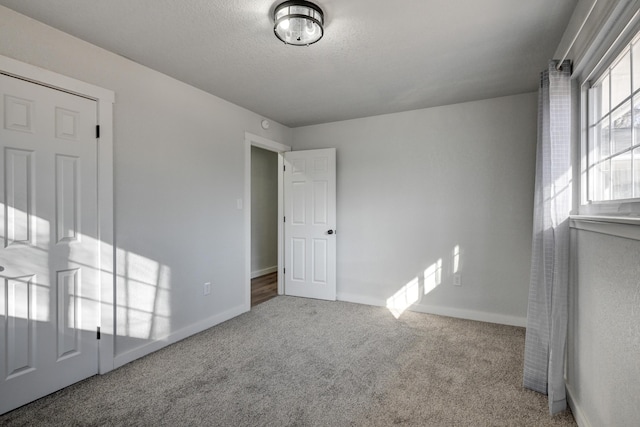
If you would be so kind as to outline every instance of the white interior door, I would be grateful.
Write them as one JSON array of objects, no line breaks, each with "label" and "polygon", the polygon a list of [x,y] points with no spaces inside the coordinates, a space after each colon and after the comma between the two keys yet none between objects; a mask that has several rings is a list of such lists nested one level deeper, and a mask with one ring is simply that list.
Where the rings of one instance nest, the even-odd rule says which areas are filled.
[{"label": "white interior door", "polygon": [[285,295],[331,300],[336,300],[336,149],[330,149],[285,152],[284,186],[285,236]]},{"label": "white interior door", "polygon": [[0,414],[8,411],[94,374],[98,372],[98,350],[96,329],[99,322],[99,293],[97,216],[97,144],[96,135],[97,109],[95,101],[0,74],[0,228],[2,232],[0,247],[0,354]]}]

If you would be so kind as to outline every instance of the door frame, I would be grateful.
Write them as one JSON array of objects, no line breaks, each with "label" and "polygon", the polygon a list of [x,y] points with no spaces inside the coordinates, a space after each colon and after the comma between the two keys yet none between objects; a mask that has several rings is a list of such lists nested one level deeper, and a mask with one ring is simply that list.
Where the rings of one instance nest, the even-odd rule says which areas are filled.
[{"label": "door frame", "polygon": [[278,295],[284,295],[284,279],[283,275],[284,255],[284,241],[283,237],[284,229],[281,219],[284,215],[283,169],[284,165],[284,158],[283,153],[291,151],[291,147],[269,139],[247,132],[245,132],[245,186],[244,190],[245,254],[245,307],[246,311],[250,311],[251,307],[251,195],[251,147],[255,146],[278,154],[278,188],[277,245],[278,260],[277,264],[278,272],[277,277]]},{"label": "door frame", "polygon": [[99,251],[98,264],[100,288],[99,314],[101,338],[98,343],[98,373],[103,374],[114,369],[114,334],[115,330],[114,301],[115,286],[114,277],[114,227],[113,204],[113,105],[115,101],[115,92],[87,83],[32,65],[0,55],[0,73],[51,88],[96,101],[97,107],[97,123],[100,127],[100,135],[97,141],[97,155],[98,237]]}]

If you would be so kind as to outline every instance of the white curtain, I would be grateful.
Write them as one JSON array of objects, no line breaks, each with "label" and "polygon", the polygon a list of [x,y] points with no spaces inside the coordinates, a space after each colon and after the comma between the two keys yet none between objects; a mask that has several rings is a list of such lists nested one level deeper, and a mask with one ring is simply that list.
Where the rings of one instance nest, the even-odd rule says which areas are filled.
[{"label": "white curtain", "polygon": [[538,132],[531,273],[525,349],[524,382],[525,387],[548,395],[550,413],[554,414],[566,409],[564,370],[564,361],[568,316],[569,224],[569,215],[571,207],[571,166],[570,143],[571,115],[571,65],[569,61],[563,62],[559,68],[559,61],[551,61],[547,70],[542,72],[539,93]]}]

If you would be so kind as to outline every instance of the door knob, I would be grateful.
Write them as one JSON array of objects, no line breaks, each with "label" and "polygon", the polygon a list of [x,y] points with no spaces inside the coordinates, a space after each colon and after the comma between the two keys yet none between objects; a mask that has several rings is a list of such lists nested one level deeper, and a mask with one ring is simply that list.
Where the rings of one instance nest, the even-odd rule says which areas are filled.
[{"label": "door knob", "polygon": [[334,230],[328,230],[327,234],[331,235],[334,234]]},{"label": "door knob", "polygon": [[0,266],[0,272],[4,271],[6,269],[2,266]]}]

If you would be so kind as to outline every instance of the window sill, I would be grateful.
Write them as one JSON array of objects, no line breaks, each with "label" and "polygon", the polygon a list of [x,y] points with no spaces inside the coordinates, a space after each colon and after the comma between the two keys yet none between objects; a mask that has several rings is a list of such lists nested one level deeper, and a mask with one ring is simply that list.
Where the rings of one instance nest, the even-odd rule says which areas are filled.
[{"label": "window sill", "polygon": [[570,227],[574,229],[593,232],[608,235],[636,240],[640,240],[640,218],[636,217],[593,216],[587,215],[570,215]]}]

